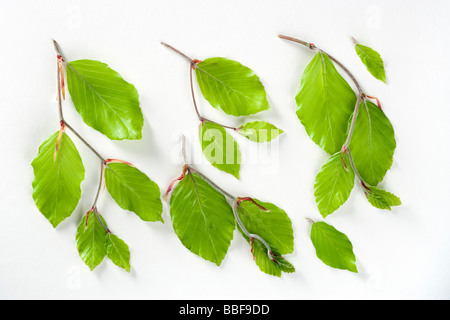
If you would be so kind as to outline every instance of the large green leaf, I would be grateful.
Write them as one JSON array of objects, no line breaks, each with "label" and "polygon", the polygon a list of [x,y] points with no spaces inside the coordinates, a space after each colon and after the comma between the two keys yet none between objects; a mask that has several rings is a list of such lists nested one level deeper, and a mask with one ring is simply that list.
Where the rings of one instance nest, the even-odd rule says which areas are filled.
[{"label": "large green leaf", "polygon": [[384,209],[391,210],[391,206],[397,206],[401,205],[401,201],[398,197],[393,194],[381,189],[374,187],[370,186],[369,189],[371,190],[365,190],[365,193],[368,200],[373,206],[380,209]]},{"label": "large green leaf", "polygon": [[173,192],[170,201],[170,212],[174,230],[184,246],[194,253],[205,259],[220,265],[226,254],[233,236],[233,232],[235,228],[235,222],[232,210],[223,195],[197,174],[189,172],[178,184]]},{"label": "large green leaf", "polygon": [[221,126],[211,122],[205,121],[199,126],[199,137],[203,153],[207,159],[212,165],[220,170],[231,174],[239,180],[239,175],[241,158],[241,154],[239,148],[239,146],[233,137]]},{"label": "large green leaf", "polygon": [[43,142],[39,148],[39,152],[32,162],[34,171],[33,190],[33,198],[37,207],[40,211],[50,222],[55,227],[66,218],[70,216],[76,207],[81,196],[81,190],[80,185],[85,175],[85,170],[80,156],[75,146],[70,138],[67,134],[63,133],[60,140],[58,150],[55,158],[55,153],[59,132],[56,132]]},{"label": "large green leaf", "polygon": [[349,145],[354,161],[357,170],[365,182],[371,185],[375,186],[382,181],[387,171],[391,167],[393,160],[393,156],[396,144],[393,128],[389,120],[378,106],[369,101],[363,101],[359,108],[352,137]]},{"label": "large green leaf", "polygon": [[354,92],[348,84],[337,71],[330,58],[324,53],[318,52],[306,68],[303,74],[300,87],[296,96],[297,107],[297,115],[311,139],[328,153],[333,154],[340,150],[345,141],[348,121],[355,107],[356,101],[356,96]]},{"label": "large green leaf", "polygon": [[339,208],[348,198],[354,185],[355,174],[349,164],[348,155],[338,152],[331,156],[322,167],[316,177],[314,188],[314,192],[316,203],[321,214],[324,218]]},{"label": "large green leaf", "polygon": [[332,226],[324,222],[314,222],[311,231],[311,239],[316,251],[316,256],[327,265],[334,268],[341,269],[345,269],[357,273],[356,260],[355,256],[353,252],[353,247],[347,236],[337,230]]},{"label": "large green leaf", "polygon": [[101,263],[107,254],[106,241],[107,232],[97,219],[102,219],[102,223],[106,226],[106,223],[101,216],[97,217],[95,213],[91,211],[88,215],[87,222],[84,216],[78,227],[76,236],[77,248],[81,258],[92,271]]},{"label": "large green leaf", "polygon": [[367,46],[359,44],[355,44],[355,48],[356,52],[365,66],[366,66],[368,71],[377,79],[382,81],[386,84],[386,78],[384,66],[384,63],[379,53]]},{"label": "large green leaf", "polygon": [[129,272],[131,267],[130,262],[130,253],[128,245],[122,240],[116,236],[110,233],[108,233],[106,237],[106,248],[107,254],[109,258],[113,263]]},{"label": "large green leaf", "polygon": [[[258,201],[257,199],[253,199],[259,206],[251,201],[242,201],[237,208],[237,212],[240,219],[245,228],[251,234],[255,234],[261,237],[270,247],[272,252],[278,257],[277,262],[268,257],[267,249],[262,242],[255,238],[252,243],[253,253],[256,263],[261,271],[276,276],[281,276],[281,272],[295,272],[294,267],[280,255],[292,253],[294,249],[294,241],[292,225],[291,221],[284,210],[270,203]],[[252,241],[240,230],[244,237],[250,242]]]},{"label": "large green leaf", "polygon": [[262,111],[271,109],[266,97],[266,93],[263,85],[258,77],[252,70],[235,61],[224,58],[217,57],[207,59],[197,64],[196,69],[197,82],[205,99],[209,101],[212,106],[234,116],[241,116],[253,114]]},{"label": "large green leaf", "polygon": [[159,186],[151,180],[143,173],[134,167],[124,163],[109,163],[105,170],[105,180],[108,191],[120,207],[126,210],[133,211],[144,221],[159,221],[164,222],[161,216],[162,210],[162,205]]},{"label": "large green leaf", "polygon": [[109,138],[117,140],[126,139],[142,139],[143,116],[139,104],[139,96],[135,87],[123,79],[120,74],[113,70],[106,64],[93,60],[78,60],[67,63],[67,76],[68,88],[75,107],[82,117],[85,123],[104,134]]},{"label": "large green leaf", "polygon": [[278,136],[283,133],[283,130],[279,129],[272,124],[264,121],[253,121],[245,124],[236,129],[238,133],[244,136],[251,141],[263,143],[264,142],[268,142],[274,139]]}]

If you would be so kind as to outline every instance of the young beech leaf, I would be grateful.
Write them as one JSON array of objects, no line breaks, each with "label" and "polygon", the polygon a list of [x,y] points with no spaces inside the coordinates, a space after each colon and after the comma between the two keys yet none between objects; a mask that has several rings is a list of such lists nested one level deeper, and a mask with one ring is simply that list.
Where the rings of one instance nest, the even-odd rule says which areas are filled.
[{"label": "young beech leaf", "polygon": [[111,69],[108,65],[98,61],[92,60],[78,60],[67,63],[67,76],[68,88],[73,102],[76,109],[83,119],[86,124],[106,135],[108,138],[116,140],[129,139],[142,139],[143,116],[139,104],[139,96],[135,87],[131,84],[127,82],[115,71]]},{"label": "young beech leaf", "polygon": [[70,138],[67,134],[63,133],[55,156],[57,140],[60,132],[56,132],[43,142],[39,148],[39,152],[32,162],[32,166],[34,170],[33,191],[33,198],[37,207],[40,211],[50,222],[55,227],[61,222],[72,214],[76,207],[81,197],[81,190],[80,185],[85,176],[85,170],[80,156],[75,146]]},{"label": "young beech leaf", "polygon": [[174,230],[180,240],[187,249],[203,258],[216,264],[219,266],[223,260],[228,250],[231,241],[233,237],[233,232],[235,228],[235,222],[233,213],[223,194],[218,191],[201,177],[195,173],[188,172],[175,188],[170,200],[170,213]]},{"label": "young beech leaf", "polygon": [[356,259],[353,251],[353,247],[347,236],[337,230],[332,226],[324,222],[314,222],[311,231],[311,239],[316,251],[316,256],[327,265],[334,268],[341,269],[345,269],[357,273],[356,263]]},{"label": "young beech leaf", "polygon": [[266,110],[271,110],[266,97],[266,93],[263,85],[257,75],[250,69],[235,61],[224,58],[216,57],[207,59],[197,64],[195,69],[198,84],[204,97],[214,108],[223,110],[225,113],[236,116],[243,116],[253,114]]},{"label": "young beech leaf", "polygon": [[199,130],[199,137],[203,153],[207,159],[212,165],[220,170],[231,174],[239,180],[239,175],[241,158],[241,154],[239,148],[239,146],[233,137],[221,126],[211,122],[206,121],[201,123]]},{"label": "young beech leaf", "polygon": [[386,84],[386,78],[383,60],[378,52],[370,48],[370,47],[359,44],[355,44],[355,48],[356,52],[365,66],[366,66],[368,71],[377,79],[382,81]]},{"label": "young beech leaf", "polygon": [[252,121],[254,122],[249,122],[239,127],[236,131],[251,141],[263,143],[264,142],[268,142],[274,139],[278,136],[283,133],[283,130],[279,129],[274,125],[264,121]]},{"label": "young beech leaf", "polygon": [[130,262],[130,253],[128,245],[122,240],[116,236],[110,233],[106,234],[106,248],[107,254],[109,258],[113,263],[129,272],[131,267]]},{"label": "young beech leaf", "polygon": [[358,112],[352,137],[349,145],[356,168],[361,177],[370,185],[376,185],[382,181],[387,171],[392,166],[394,151],[396,147],[396,143],[393,128],[389,120],[381,109],[376,105],[369,101],[361,102]]},{"label": "young beech leaf", "polygon": [[339,208],[348,198],[354,185],[355,174],[349,164],[348,155],[340,152],[337,152],[329,158],[325,164],[322,167],[316,177],[314,188],[314,192],[316,203],[321,214],[324,218]]},{"label": "young beech leaf", "polygon": [[[101,263],[107,254],[106,240],[107,232],[104,227],[100,223],[96,215],[94,212],[89,212],[87,222],[85,215],[83,218],[77,229],[76,238],[78,252],[81,258],[92,271]],[[106,227],[106,223],[99,214],[99,220],[100,218]]]},{"label": "young beech leaf", "polygon": [[366,189],[365,193],[368,200],[373,206],[380,209],[384,209],[391,210],[391,206],[397,206],[401,205],[401,201],[398,197],[393,194],[381,189],[375,187],[369,186],[370,191]]},{"label": "young beech leaf", "polygon": [[348,121],[355,107],[356,101],[356,97],[355,93],[334,67],[332,60],[324,52],[318,52],[306,68],[303,74],[300,87],[296,96],[297,107],[297,115],[309,135],[313,141],[330,154],[338,152],[344,143],[346,138],[346,132]]},{"label": "young beech leaf", "polygon": [[135,212],[143,221],[163,221],[161,216],[162,212],[162,204],[160,194],[160,190],[157,184],[151,180],[143,173],[134,167],[124,163],[108,163],[105,172],[105,178],[106,186],[108,191],[119,206],[124,209]]},{"label": "young beech leaf", "polygon": [[[285,211],[273,204],[253,199],[260,207],[250,201],[242,201],[237,208],[237,212],[242,223],[249,233],[259,235],[271,247],[271,251],[275,254],[276,262],[269,258],[267,248],[258,239],[254,239],[252,244],[255,261],[262,272],[280,277],[282,272],[294,272],[295,268],[280,255],[293,253],[294,247],[294,241],[292,223]],[[251,243],[252,241],[240,230],[243,236]]]}]

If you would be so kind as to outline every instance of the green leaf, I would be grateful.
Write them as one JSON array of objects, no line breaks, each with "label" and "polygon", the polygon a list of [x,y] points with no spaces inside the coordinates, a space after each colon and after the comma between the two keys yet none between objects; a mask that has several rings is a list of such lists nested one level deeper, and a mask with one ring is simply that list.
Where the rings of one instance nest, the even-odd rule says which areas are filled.
[{"label": "green leaf", "polygon": [[143,115],[139,105],[139,96],[135,87],[123,79],[120,74],[113,70],[106,64],[93,60],[78,60],[67,63],[67,76],[68,88],[73,102],[76,109],[83,119],[85,123],[114,140],[131,139],[142,139]]},{"label": "green leaf", "polygon": [[[242,201],[237,208],[237,213],[242,223],[249,233],[259,235],[270,246],[271,250],[276,256],[276,262],[269,258],[266,248],[262,242],[255,238],[252,245],[255,261],[260,270],[268,274],[280,277],[282,271],[287,272],[294,272],[295,268],[280,255],[292,253],[294,249],[294,241],[292,225],[291,221],[285,211],[273,204],[253,199],[259,206],[251,201]],[[250,239],[240,230],[243,236],[251,243]]]},{"label": "green leaf", "polygon": [[130,253],[128,245],[122,240],[116,236],[110,233],[108,233],[106,237],[106,248],[107,254],[110,259],[113,263],[129,272],[131,267],[130,262]]},{"label": "green leaf", "polygon": [[257,75],[250,69],[235,61],[224,58],[217,57],[207,59],[197,64],[195,69],[198,84],[204,97],[214,108],[223,110],[225,113],[236,116],[241,116],[253,114],[266,110],[271,110],[266,97],[266,93],[263,85]]},{"label": "green leaf", "polygon": [[205,121],[199,126],[199,137],[203,153],[209,162],[215,167],[234,176],[239,180],[239,175],[241,158],[241,154],[239,148],[239,146],[233,137],[227,133],[225,129],[221,126],[211,122]]},{"label": "green leaf", "polygon": [[331,156],[322,167],[316,177],[314,188],[314,192],[316,203],[321,214],[324,218],[331,214],[346,202],[354,186],[355,174],[349,164],[348,155],[338,152]]},{"label": "green leaf", "polygon": [[355,47],[356,52],[365,66],[366,66],[368,71],[377,79],[382,81],[386,84],[386,78],[383,60],[378,52],[370,48],[370,47],[359,44],[356,44]]},{"label": "green leaf", "polygon": [[60,140],[58,150],[55,157],[56,143],[60,132],[56,132],[43,142],[39,148],[39,152],[32,162],[32,166],[34,170],[33,191],[33,198],[37,207],[40,211],[50,222],[55,227],[61,222],[72,214],[76,207],[81,197],[81,190],[80,185],[85,176],[85,170],[80,156],[75,146],[70,138],[67,134],[63,133]]},{"label": "green leaf", "polygon": [[384,209],[391,210],[391,206],[397,206],[401,205],[401,201],[398,197],[393,194],[381,189],[374,187],[370,186],[369,189],[371,190],[366,190],[365,193],[368,200],[373,206],[380,209]]},{"label": "green leaf", "polygon": [[347,236],[337,230],[332,226],[324,222],[314,222],[311,231],[311,239],[316,251],[316,256],[327,265],[334,268],[341,269],[345,269],[357,273],[356,260],[355,256],[353,252],[353,247]]},{"label": "green leaf", "polygon": [[76,236],[77,248],[81,258],[92,271],[101,263],[107,254],[106,241],[107,232],[97,219],[102,219],[102,223],[106,226],[106,223],[101,216],[97,218],[95,213],[91,211],[88,215],[87,222],[84,216],[78,227]]},{"label": "green leaf", "polygon": [[274,125],[264,121],[252,121],[254,122],[249,122],[239,127],[236,131],[251,141],[263,143],[264,142],[268,142],[274,139],[278,136],[283,133],[283,130],[279,129]]},{"label": "green leaf", "polygon": [[306,68],[303,74],[300,87],[296,96],[297,107],[297,115],[311,139],[328,153],[333,154],[339,151],[345,141],[348,121],[355,107],[356,101],[356,96],[354,92],[348,84],[337,71],[329,57],[324,52],[318,52]]},{"label": "green leaf", "polygon": [[376,186],[382,181],[387,171],[392,166],[394,151],[396,147],[396,143],[393,128],[389,120],[381,109],[376,105],[369,101],[361,102],[358,112],[352,137],[349,145],[356,168],[363,179],[367,184]]},{"label": "green leaf", "polygon": [[119,206],[124,209],[135,212],[143,221],[163,221],[161,216],[162,212],[162,204],[160,194],[160,190],[157,184],[151,180],[143,173],[134,167],[124,163],[109,163],[105,170],[105,180],[108,191]]},{"label": "green leaf", "polygon": [[187,248],[192,252],[209,261],[213,262],[219,266],[223,260],[227,252],[232,239],[235,226],[234,216],[231,208],[223,195],[197,174],[189,172],[183,178],[175,188],[170,200],[170,212],[175,232],[182,243]]}]

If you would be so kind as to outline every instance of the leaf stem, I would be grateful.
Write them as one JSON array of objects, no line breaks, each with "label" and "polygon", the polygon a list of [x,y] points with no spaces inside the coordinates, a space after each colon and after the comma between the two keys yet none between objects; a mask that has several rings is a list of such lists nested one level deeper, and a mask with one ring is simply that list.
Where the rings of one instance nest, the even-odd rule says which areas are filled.
[{"label": "leaf stem", "polygon": [[301,44],[307,47],[312,50],[319,52],[321,52],[325,54],[341,68],[351,79],[357,88],[357,91],[358,89],[360,95],[364,95],[364,93],[359,83],[353,75],[342,63],[332,56],[325,51],[317,47],[312,43],[308,43],[308,42],[291,37],[282,35],[279,35],[280,38]]}]

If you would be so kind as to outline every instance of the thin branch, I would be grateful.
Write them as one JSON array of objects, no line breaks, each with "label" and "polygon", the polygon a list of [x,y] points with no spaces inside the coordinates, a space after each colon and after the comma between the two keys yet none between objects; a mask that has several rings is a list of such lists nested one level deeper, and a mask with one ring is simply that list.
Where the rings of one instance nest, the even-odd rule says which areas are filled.
[{"label": "thin branch", "polygon": [[103,163],[106,163],[106,161],[91,145],[72,127],[65,121],[64,122],[64,123],[68,129],[72,131],[77,137],[82,142],[100,159]]},{"label": "thin branch", "polygon": [[188,173],[192,176],[192,173],[195,173],[202,177],[205,180],[220,192],[229,198],[233,200],[234,200],[237,198],[221,188],[216,184],[213,182],[206,176],[196,169],[192,167],[189,165],[187,165],[187,169]]},{"label": "thin branch", "polygon": [[57,44],[56,40],[53,40],[54,49],[55,49],[57,55],[61,57],[64,61],[65,60],[64,55],[63,55],[58,43]]},{"label": "thin branch", "polygon": [[100,195],[103,183],[104,175],[105,166],[105,162],[102,162],[101,165],[100,176],[99,185],[97,191],[92,207],[96,209],[96,207],[99,196]]},{"label": "thin branch", "polygon": [[183,57],[187,60],[188,60],[191,65],[196,63],[194,61],[193,59],[192,59],[188,56],[177,49],[176,49],[170,45],[164,42],[161,42],[162,45],[168,48],[177,53]]},{"label": "thin branch", "polygon": [[111,232],[107,226],[101,221],[100,215],[96,207],[95,209],[94,207],[93,211],[97,219],[100,224],[107,232],[108,233],[110,234]]},{"label": "thin branch", "polygon": [[347,136],[347,138],[343,146],[342,150],[348,149],[349,148],[349,144],[352,137],[356,120],[358,111],[359,111],[359,107],[363,99],[364,99],[362,95],[358,94],[358,96],[354,111],[352,117],[351,126],[350,124],[349,132]]},{"label": "thin branch", "polygon": [[59,115],[60,122],[65,122],[64,119],[62,106],[61,91],[61,75],[59,63],[57,60],[57,83],[58,81],[57,90],[58,94],[57,99],[58,103]]},{"label": "thin branch", "polygon": [[198,118],[200,122],[204,121],[204,118],[200,115],[196,102],[193,86],[193,71],[194,69],[192,65],[190,65],[190,81],[191,93],[195,110],[196,113]]},{"label": "thin branch", "polygon": [[341,68],[351,79],[357,88],[357,91],[358,89],[360,95],[364,95],[364,93],[359,83],[353,75],[342,63],[332,56],[325,51],[315,46],[314,44],[306,42],[305,41],[290,37],[282,35],[279,35],[280,38],[298,43],[303,45],[307,47],[312,50],[321,52],[325,54]]},{"label": "thin branch", "polygon": [[275,258],[274,260],[274,255],[270,246],[262,237],[256,234],[251,233],[246,229],[237,212],[237,208],[239,207],[243,210],[245,211],[245,210],[237,200],[235,200],[232,207],[234,216],[237,223],[239,227],[242,231],[250,240],[251,242],[254,238],[258,240],[266,247],[267,251],[267,255],[271,260],[276,262]]}]

